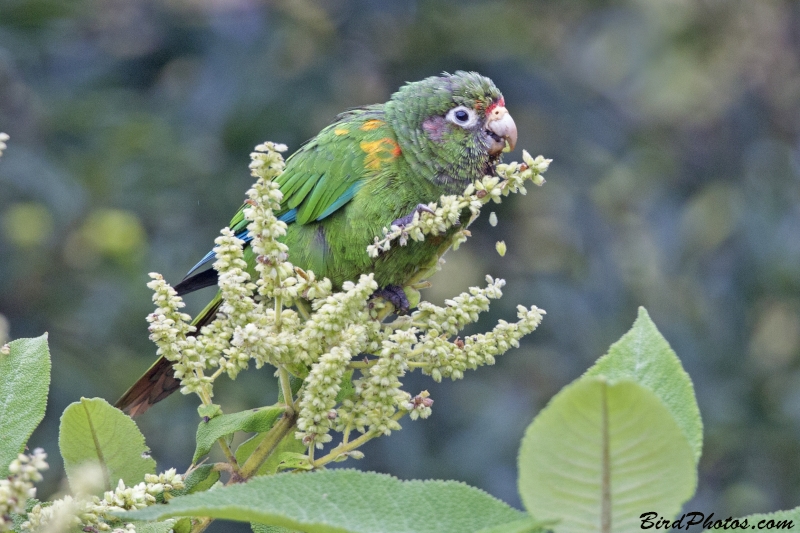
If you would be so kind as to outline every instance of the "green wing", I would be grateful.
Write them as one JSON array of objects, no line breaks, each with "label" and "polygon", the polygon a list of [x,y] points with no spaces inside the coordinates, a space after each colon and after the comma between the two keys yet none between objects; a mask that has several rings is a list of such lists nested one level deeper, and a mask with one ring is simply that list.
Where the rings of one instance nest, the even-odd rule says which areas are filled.
[{"label": "green wing", "polygon": [[[327,127],[288,158],[284,172],[276,178],[283,196],[281,210],[277,215],[279,219],[287,223],[305,224],[322,220],[336,212],[352,199],[366,180],[377,173],[381,166],[399,156],[400,150],[393,131],[386,123],[382,103],[376,105],[354,109],[340,115],[334,123]],[[190,276],[214,259],[214,253],[212,249],[187,273],[186,290],[191,291],[215,283],[217,278],[210,277],[198,284],[192,284]],[[234,216],[229,225],[236,235],[249,242],[246,229],[249,222],[244,218],[244,204]]]},{"label": "green wing", "polygon": [[[276,180],[283,194],[282,209],[278,215],[280,219],[288,223],[306,224],[322,220],[334,213],[352,199],[366,179],[385,161],[392,159],[399,153],[393,132],[384,121],[383,105],[376,105],[349,111],[339,116],[335,122],[327,127],[288,158],[284,172]],[[245,231],[244,204],[230,222],[230,227],[237,233]]]}]

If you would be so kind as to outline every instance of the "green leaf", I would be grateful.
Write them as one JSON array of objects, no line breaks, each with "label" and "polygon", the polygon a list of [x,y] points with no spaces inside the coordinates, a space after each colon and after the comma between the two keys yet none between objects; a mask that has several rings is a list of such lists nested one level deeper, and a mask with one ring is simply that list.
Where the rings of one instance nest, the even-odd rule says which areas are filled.
[{"label": "green leaf", "polygon": [[191,519],[187,517],[185,517],[178,520],[173,527],[173,533],[191,533],[192,526]]},{"label": "green leaf", "polygon": [[176,527],[176,523],[170,522],[144,522],[134,521],[133,524],[134,524],[136,533],[173,533]]},{"label": "green leaf", "polygon": [[[22,529],[22,524],[28,520],[27,513],[29,512],[29,508],[26,512],[21,514],[13,512],[9,513],[12,523],[11,530],[15,533],[27,533],[27,531]],[[28,500],[31,501],[31,499]]]},{"label": "green leaf", "polygon": [[8,466],[24,449],[32,433],[44,417],[50,380],[50,358],[46,334],[37,338],[16,340],[9,343],[10,353],[6,355],[0,354],[0,436],[0,480],[9,475]]},{"label": "green leaf", "polygon": [[201,465],[191,471],[188,476],[184,479],[184,488],[171,491],[171,496],[176,497],[197,492],[201,492],[207,490],[220,479],[220,472],[214,470],[212,465],[208,465]]},{"label": "green leaf", "polygon": [[239,431],[250,432],[266,432],[271,428],[275,421],[284,411],[284,407],[271,406],[218,416],[206,422],[201,422],[198,427],[196,437],[197,445],[192,462],[196,463],[200,458],[208,453],[213,445],[218,439]]},{"label": "green leaf", "polygon": [[585,376],[604,376],[611,382],[623,379],[629,379],[646,387],[655,393],[668,409],[692,446],[695,462],[699,461],[702,449],[703,428],[692,382],[675,353],[650,318],[645,308],[640,306],[637,319],[630,330],[611,346],[608,353],[602,357],[586,372]]},{"label": "green leaf", "polygon": [[254,533],[297,533],[296,530],[291,530],[278,526],[272,526],[261,524],[255,523],[251,523],[251,528]]},{"label": "green leaf", "polygon": [[25,505],[25,509],[24,513],[9,513],[13,523],[12,531],[16,533],[29,533],[30,530],[22,530],[22,524],[28,520],[28,515],[37,504],[41,504],[44,508],[53,502],[42,502],[36,498],[28,498]]},{"label": "green leaf", "polygon": [[487,528],[482,529],[477,533],[535,533],[548,531],[553,527],[553,522],[542,522],[526,516],[525,518],[512,522],[495,526],[491,526]]},{"label": "green leaf", "polygon": [[278,458],[277,470],[312,470],[313,467],[310,463],[308,455],[304,453],[284,452]]},{"label": "green leaf", "polygon": [[235,451],[234,454],[238,464],[241,465],[247,460],[258,445],[265,437],[267,433],[258,433],[241,443]]},{"label": "green leaf", "polygon": [[[286,456],[286,454],[302,454],[306,451],[306,447],[301,443],[303,442],[295,437],[294,432],[289,432],[278,444],[273,452],[262,465],[255,475],[270,475],[277,472],[279,466]],[[235,455],[238,464],[242,465],[265,437],[267,433],[259,433],[241,444],[236,450]]]},{"label": "green leaf", "polygon": [[340,383],[340,388],[335,400],[338,404],[339,403],[355,394],[355,388],[352,382],[352,377],[355,370],[347,370],[343,376]]},{"label": "green leaf", "polygon": [[220,405],[214,404],[202,404],[197,407],[198,414],[201,418],[209,420],[217,417],[223,415],[222,410]]},{"label": "green leaf", "polygon": [[105,400],[97,398],[91,399],[82,398],[79,402],[69,405],[62,415],[59,433],[59,445],[65,468],[70,484],[74,485],[81,467],[88,463],[98,464],[102,467],[106,490],[111,490],[121,478],[128,487],[143,481],[144,475],[155,473],[155,461],[151,458],[143,436],[133,420],[122,412],[108,404]]},{"label": "green leaf", "polygon": [[421,295],[420,291],[410,286],[402,287],[405,294],[408,302],[411,309],[416,308],[419,304],[421,300]]},{"label": "green leaf", "polygon": [[610,384],[603,378],[581,378],[558,393],[525,431],[519,455],[519,489],[521,498],[528,512],[540,520],[561,520],[554,529],[557,533],[595,531],[638,531],[643,510],[658,512],[660,516],[673,517],[694,492],[697,480],[692,448],[668,410],[653,392],[639,384],[628,380]]},{"label": "green leaf", "polygon": [[[796,531],[800,530],[800,506],[791,510],[779,511],[771,513],[763,513],[750,515],[737,519],[735,519],[739,522],[738,526],[741,530],[750,529],[784,531]],[[703,526],[709,529],[719,530],[719,527],[714,528],[714,524],[718,519],[714,519],[709,523],[704,521]],[[729,524],[736,525],[732,519]],[[722,519],[723,526],[726,520]],[[747,523],[743,523],[746,519]]]},{"label": "green leaf", "polygon": [[202,516],[267,524],[314,533],[396,533],[412,531],[416,533],[465,533],[478,531],[483,528],[518,521],[526,516],[478,489],[454,481],[402,481],[387,475],[341,469],[301,474],[280,474],[255,478],[245,484],[228,486],[171,500],[168,504],[120,514],[125,519],[161,519],[174,516]]}]

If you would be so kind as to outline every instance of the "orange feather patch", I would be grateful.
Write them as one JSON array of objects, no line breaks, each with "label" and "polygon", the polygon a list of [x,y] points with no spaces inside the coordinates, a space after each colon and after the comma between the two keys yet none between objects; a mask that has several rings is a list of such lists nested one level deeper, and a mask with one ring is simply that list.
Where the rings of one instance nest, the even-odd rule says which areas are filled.
[{"label": "orange feather patch", "polygon": [[334,134],[338,136],[345,135],[349,133],[349,130],[344,128],[338,128],[334,130]]},{"label": "orange feather patch", "polygon": [[400,155],[401,150],[397,142],[393,139],[388,137],[373,141],[361,141],[360,147],[366,154],[364,162],[365,168],[375,170],[379,168],[382,163],[389,161]]},{"label": "orange feather patch", "polygon": [[364,124],[359,128],[363,131],[368,131],[376,129],[385,123],[381,120],[377,119],[371,119],[364,122]]}]

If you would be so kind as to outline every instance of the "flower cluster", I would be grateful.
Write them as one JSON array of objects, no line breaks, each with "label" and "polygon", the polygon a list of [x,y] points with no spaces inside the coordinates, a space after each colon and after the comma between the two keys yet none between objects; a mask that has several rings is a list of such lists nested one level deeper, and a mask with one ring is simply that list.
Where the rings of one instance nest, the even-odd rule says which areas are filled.
[{"label": "flower cluster", "polygon": [[27,520],[22,523],[21,530],[39,532],[65,531],[75,527],[80,527],[85,531],[110,531],[114,533],[124,533],[136,531],[132,524],[118,525],[120,521],[112,513],[144,508],[157,502],[158,498],[169,499],[170,491],[184,489],[183,477],[175,472],[174,468],[158,475],[147,474],[144,481],[132,487],[126,487],[121,479],[114,490],[105,492],[103,497],[80,495],[76,497],[69,496],[53,501],[50,505],[36,504],[27,515]]},{"label": "flower cluster", "polygon": [[169,496],[170,491],[184,488],[183,478],[174,468],[158,475],[150,474],[145,475],[145,481],[131,487],[126,487],[124,481],[120,479],[116,488],[112,491],[105,491],[103,498],[94,497],[89,508],[90,513],[97,517],[106,517],[111,513],[144,508],[155,503],[160,495]]},{"label": "flower cluster", "polygon": [[435,381],[440,381],[444,376],[455,380],[463,378],[463,371],[467,369],[475,369],[479,366],[495,364],[495,356],[502,354],[512,347],[518,347],[520,338],[536,329],[541,322],[545,312],[533,306],[529,309],[518,305],[518,322],[511,323],[501,320],[493,330],[484,334],[473,335],[455,342],[448,342],[439,337],[428,337],[420,343],[422,369],[424,373],[430,374]]},{"label": "flower cluster", "polygon": [[21,454],[8,466],[9,476],[5,479],[0,479],[0,532],[11,530],[12,523],[10,517],[11,512],[19,514],[24,512],[27,499],[36,497],[36,489],[33,484],[42,479],[41,471],[48,469],[46,461],[46,455],[41,448],[37,448],[29,455]]},{"label": "flower cluster", "polygon": [[[352,427],[364,433],[366,426],[378,433],[388,435],[391,431],[400,429],[400,425],[394,417],[399,408],[414,413],[413,407],[409,407],[410,395],[401,389],[400,378],[404,376],[408,366],[408,354],[412,352],[416,340],[416,330],[410,329],[405,331],[401,329],[392,333],[383,341],[378,357],[362,378],[355,381],[355,396],[344,401],[340,413],[340,420],[337,430],[347,431]],[[429,413],[415,412],[426,418]]]},{"label": "flower cluster", "polygon": [[382,332],[383,338],[380,351],[376,353],[377,358],[365,363],[364,376],[354,382],[355,394],[342,402],[338,412],[337,430],[346,432],[351,428],[385,434],[401,428],[396,419],[398,413],[408,412],[412,419],[428,417],[432,403],[425,391],[412,400],[410,394],[402,390],[401,379],[408,369],[418,368],[438,382],[444,377],[460,379],[466,369],[474,369],[485,364],[493,364],[495,356],[503,353],[511,347],[517,347],[520,338],[534,330],[541,321],[544,311],[535,307],[518,309],[518,323],[501,322],[490,332],[461,339],[449,340],[468,324],[477,321],[480,312],[488,310],[490,299],[500,299],[505,282],[487,276],[488,287],[484,288],[472,287],[469,291],[445,302],[445,307],[436,306],[428,302],[421,302],[417,311],[407,317],[402,317],[393,323],[394,328]]},{"label": "flower cluster", "polygon": [[149,324],[150,338],[158,347],[157,353],[174,363],[175,376],[182,381],[184,391],[198,391],[203,381],[202,373],[205,366],[205,361],[200,352],[193,344],[189,335],[194,332],[196,328],[188,323],[192,319],[189,315],[179,311],[185,305],[172,287],[168,285],[161,275],[157,273],[150,273],[152,280],[147,286],[154,291],[153,302],[158,306],[155,312],[146,317]]},{"label": "flower cluster", "polygon": [[21,524],[21,531],[43,532],[65,532],[80,526],[83,522],[80,515],[84,512],[85,503],[68,495],[63,498],[46,503],[38,503],[28,512],[26,521]]},{"label": "flower cluster", "polygon": [[[416,241],[423,241],[426,235],[439,235],[445,233],[447,229],[457,224],[462,211],[467,208],[471,211],[473,219],[479,214],[482,205],[491,201],[499,204],[502,197],[512,193],[527,194],[524,182],[529,179],[537,186],[543,185],[545,181],[541,174],[545,172],[552,160],[540,156],[533,158],[527,151],[523,150],[523,163],[498,164],[496,168],[496,176],[485,176],[474,184],[470,184],[462,195],[441,196],[439,207],[434,204],[427,205],[428,210],[416,212],[411,223],[403,226],[394,225],[383,230],[384,234],[382,238],[376,236],[374,242],[366,248],[371,257],[377,257],[391,248],[392,241],[397,240],[400,246],[405,246],[409,239]],[[455,232],[452,243],[453,249],[457,249],[460,244],[465,241],[468,235],[464,227]],[[496,224],[496,216],[493,216],[492,225]]]},{"label": "flower cluster", "polygon": [[298,333],[298,358],[312,365],[300,401],[301,412],[298,422],[298,437],[308,443],[315,442],[319,447],[332,439],[327,432],[335,425],[336,412],[332,410],[336,404],[341,381],[353,357],[374,347],[372,340],[380,333],[377,323],[370,318],[367,299],[378,287],[371,274],[362,276],[357,284],[346,282],[341,292],[315,302],[316,311]]},{"label": "flower cluster", "polygon": [[[287,381],[289,373],[304,379],[296,398],[285,395],[287,405],[297,412],[295,436],[312,450],[332,441],[332,430],[343,434],[338,458],[357,455],[353,447],[348,447],[350,432],[358,431],[366,437],[387,434],[400,428],[399,419],[407,413],[412,419],[429,417],[433,401],[425,390],[415,395],[403,390],[402,377],[416,368],[436,379],[462,379],[465,370],[491,363],[539,325],[545,312],[535,307],[518,309],[518,322],[501,321],[491,332],[459,339],[459,332],[489,308],[489,301],[500,297],[505,281],[488,277],[486,288],[476,287],[446,302],[444,308],[422,301],[414,313],[384,324],[389,308],[369,299],[379,286],[372,274],[364,274],[356,283],[346,282],[338,292],[331,292],[331,283],[289,263],[288,248],[282,241],[288,227],[274,215],[280,211],[281,193],[275,179],[285,167],[279,152],[286,146],[266,143],[257,147],[250,168],[257,181],[248,194],[241,222],[250,221],[247,227],[255,260],[251,265],[245,258],[243,240],[227,227],[216,241],[214,268],[219,272],[220,302],[214,320],[197,333],[181,309],[184,303],[159,276],[150,283],[158,309],[149,317],[151,336],[162,355],[173,361],[184,392],[197,392],[206,404],[210,401],[212,381],[224,371],[232,378],[252,360],[257,366],[272,364]],[[402,247],[410,240],[421,241],[427,236],[451,232],[450,245],[455,248],[468,237],[464,216],[473,221],[488,200],[499,201],[510,193],[525,193],[524,182],[529,179],[539,186],[550,160],[523,153],[524,162],[497,166],[496,176],[486,176],[468,187],[462,196],[443,196],[430,212],[417,213],[409,225],[388,229],[367,250],[373,257],[389,249],[396,239]],[[439,264],[435,262],[409,277],[410,290]],[[214,366],[219,368],[209,377],[204,373]],[[350,378],[354,370],[361,371],[361,377]]]}]

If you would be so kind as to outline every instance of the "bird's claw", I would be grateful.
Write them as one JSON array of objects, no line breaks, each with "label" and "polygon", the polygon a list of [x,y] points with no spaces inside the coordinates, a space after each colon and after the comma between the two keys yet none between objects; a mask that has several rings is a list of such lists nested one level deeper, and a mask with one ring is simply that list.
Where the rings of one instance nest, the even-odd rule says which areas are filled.
[{"label": "bird's claw", "polygon": [[412,211],[411,213],[407,215],[397,219],[392,222],[393,226],[405,227],[413,221],[414,217],[418,212],[420,215],[425,212],[432,214],[436,213],[425,204],[418,204]]},{"label": "bird's claw", "polygon": [[406,315],[410,310],[410,304],[403,288],[397,285],[388,285],[377,290],[372,294],[372,298],[380,297],[392,304],[394,306],[396,315]]}]

